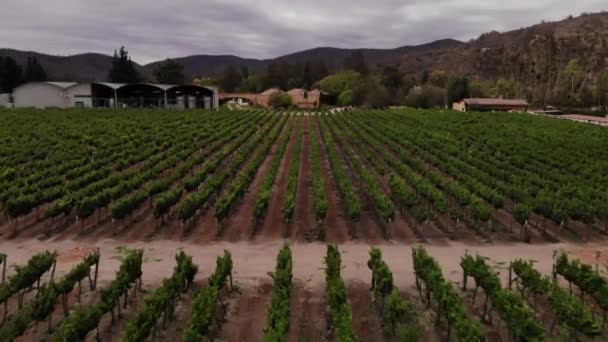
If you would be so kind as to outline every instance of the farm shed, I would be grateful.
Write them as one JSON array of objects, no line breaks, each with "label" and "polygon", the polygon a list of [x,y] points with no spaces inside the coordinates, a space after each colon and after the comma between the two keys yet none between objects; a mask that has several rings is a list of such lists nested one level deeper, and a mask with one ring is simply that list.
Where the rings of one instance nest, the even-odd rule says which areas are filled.
[{"label": "farm shed", "polygon": [[77,83],[71,82],[30,82],[22,85],[14,89],[13,95],[15,107],[24,107],[47,108],[51,107],[60,108],[67,108],[67,100],[66,89],[73,86],[77,85]]},{"label": "farm shed", "polygon": [[512,111],[525,112],[529,109],[529,104],[526,100],[518,99],[482,98],[467,98],[453,104],[453,110],[465,112],[468,111]]},{"label": "farm shed", "polygon": [[190,84],[176,85],[169,85],[145,83],[130,84],[108,83],[38,82],[31,82],[17,87],[14,92],[15,107],[31,107],[42,108],[55,107],[60,108],[83,107],[106,108],[152,108],[193,109],[198,108],[213,109],[219,106],[218,88]]}]

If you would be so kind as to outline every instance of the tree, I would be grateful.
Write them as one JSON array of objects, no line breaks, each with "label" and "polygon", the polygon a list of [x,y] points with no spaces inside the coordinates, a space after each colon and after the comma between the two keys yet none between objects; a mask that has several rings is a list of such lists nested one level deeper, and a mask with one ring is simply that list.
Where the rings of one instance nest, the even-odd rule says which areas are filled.
[{"label": "tree", "polygon": [[402,87],[403,81],[403,74],[397,65],[388,65],[383,68],[380,76],[382,85],[388,89],[393,95],[396,94],[397,90]]},{"label": "tree", "polygon": [[140,82],[142,78],[135,68],[133,63],[128,55],[128,51],[122,46],[117,54],[116,49],[113,56],[111,69],[109,73],[109,81],[115,83],[135,83]]},{"label": "tree", "polygon": [[155,73],[156,81],[162,84],[180,84],[184,83],[185,76],[184,75],[184,66],[178,63],[172,59],[166,59],[157,66]]},{"label": "tree", "polygon": [[20,85],[22,82],[22,69],[16,61],[11,57],[7,56],[2,60],[0,59],[1,65],[2,63],[0,78],[0,91],[2,92],[9,93],[13,91],[13,89]]},{"label": "tree", "polygon": [[271,95],[269,101],[269,105],[274,108],[287,108],[292,106],[292,97],[287,94],[282,92],[278,92]]},{"label": "tree", "polygon": [[434,70],[431,74],[429,80],[430,83],[434,86],[444,88],[446,87],[447,77],[447,73],[443,70]]},{"label": "tree", "polygon": [[483,98],[491,96],[489,91],[490,91],[491,86],[490,88],[489,82],[478,80],[474,80],[470,82],[469,87],[469,94],[471,97],[478,98]]},{"label": "tree", "polygon": [[596,103],[601,106],[608,107],[608,70],[604,70],[599,76],[596,85]]},{"label": "tree", "polygon": [[455,102],[457,102],[465,98],[469,97],[470,94],[469,89],[468,80],[463,77],[454,77],[449,77],[447,84],[447,100],[449,105]]},{"label": "tree", "polygon": [[339,106],[349,106],[353,104],[353,91],[351,90],[346,90],[340,94],[337,101]]},{"label": "tree", "polygon": [[236,88],[240,86],[242,81],[242,76],[240,72],[233,66],[229,66],[224,72],[219,81],[219,85],[221,89],[225,92],[230,93],[235,92]]},{"label": "tree", "polygon": [[352,71],[345,71],[343,72],[328,76],[321,80],[317,82],[317,87],[321,90],[333,96],[339,96],[344,92],[348,90],[354,91],[356,89],[362,86],[363,80],[361,76],[358,72]]},{"label": "tree", "polygon": [[260,93],[261,92],[265,90],[264,87],[265,76],[261,73],[257,73],[252,75],[251,75],[245,80],[240,89],[244,92]]},{"label": "tree", "polygon": [[371,108],[384,108],[392,104],[393,104],[393,98],[387,88],[380,84],[371,84],[366,88],[365,100],[364,104]]},{"label": "tree", "polygon": [[43,67],[39,63],[36,57],[28,57],[25,71],[24,82],[43,82],[48,80],[47,75]]},{"label": "tree", "polygon": [[585,88],[587,79],[584,74],[583,70],[577,59],[571,59],[561,73],[560,78],[558,97],[564,101],[565,99],[567,105],[576,105],[581,103],[581,96]]},{"label": "tree", "polygon": [[369,71],[365,58],[362,52],[358,50],[354,52],[349,56],[345,58],[344,63],[344,70],[350,70],[358,72],[361,75],[365,77]]}]

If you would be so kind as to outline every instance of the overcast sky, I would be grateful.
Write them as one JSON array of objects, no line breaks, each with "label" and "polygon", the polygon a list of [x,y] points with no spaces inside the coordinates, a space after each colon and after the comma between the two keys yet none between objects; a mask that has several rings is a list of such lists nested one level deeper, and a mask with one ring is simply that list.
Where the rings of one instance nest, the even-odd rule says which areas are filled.
[{"label": "overcast sky", "polygon": [[197,54],[234,54],[242,57],[269,58],[318,46],[391,48],[400,46],[419,44],[443,38],[466,40],[477,37],[481,33],[493,30],[503,31],[531,25],[544,20],[559,20],[570,14],[578,15],[582,12],[595,12],[608,9],[608,0],[317,0],[295,1],[265,0],[183,0],[161,1],[139,0],[1,0],[0,13],[0,47],[12,48],[64,55],[86,52],[98,52],[108,54],[122,45],[126,46],[134,60],[143,64],[159,59]]}]

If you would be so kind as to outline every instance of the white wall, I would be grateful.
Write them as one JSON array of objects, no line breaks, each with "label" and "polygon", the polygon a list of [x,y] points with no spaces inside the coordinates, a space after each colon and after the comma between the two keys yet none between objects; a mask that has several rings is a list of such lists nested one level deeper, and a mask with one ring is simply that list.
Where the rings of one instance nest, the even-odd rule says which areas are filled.
[{"label": "white wall", "polygon": [[91,84],[84,83],[82,84],[78,84],[74,86],[70,87],[66,89],[67,103],[67,107],[76,107],[76,102],[82,102],[83,106],[87,108],[92,108],[92,88]]},{"label": "white wall", "polygon": [[46,83],[28,83],[16,88],[13,94],[15,107],[33,107],[40,108],[51,107],[66,108],[66,99],[64,90],[62,88]]}]

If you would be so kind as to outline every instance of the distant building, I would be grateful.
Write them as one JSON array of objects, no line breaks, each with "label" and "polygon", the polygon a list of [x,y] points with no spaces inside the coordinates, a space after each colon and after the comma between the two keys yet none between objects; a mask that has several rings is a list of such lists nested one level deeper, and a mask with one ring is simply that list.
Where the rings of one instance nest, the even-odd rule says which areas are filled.
[{"label": "distant building", "polygon": [[4,93],[0,94],[0,108],[10,108],[13,106],[12,99],[12,94],[7,93]]},{"label": "distant building", "polygon": [[[292,89],[286,93],[291,97],[293,106],[302,109],[312,109],[317,108],[322,104],[335,105],[335,100],[318,90]],[[236,103],[241,104],[245,102],[255,106],[263,107],[265,108],[270,107],[270,98],[274,95],[284,93],[286,92],[276,88],[272,88],[258,94],[250,93],[220,93],[220,100],[224,103]]]},{"label": "distant building", "polygon": [[530,106],[526,100],[518,99],[509,99],[487,98],[467,98],[469,99],[464,99],[458,102],[453,103],[453,110],[465,112],[468,111],[509,111],[526,112]]},{"label": "distant building", "polygon": [[52,82],[30,82],[17,87],[13,94],[15,107],[56,108],[71,108],[75,107],[88,108],[154,108],[193,109],[197,108],[212,109],[219,107],[219,96],[216,88],[189,84],[179,85],[168,85],[144,83],[138,84],[96,83]]},{"label": "distant building", "polygon": [[305,109],[312,109],[316,108],[320,105],[321,97],[321,91],[317,90],[308,91],[303,89],[293,89],[287,92],[292,99],[292,104],[298,108]]}]

